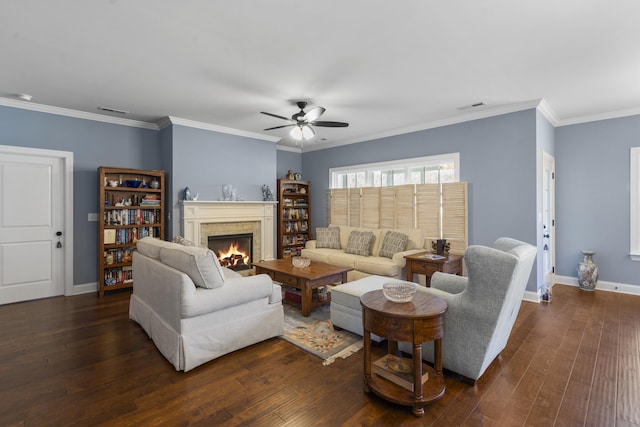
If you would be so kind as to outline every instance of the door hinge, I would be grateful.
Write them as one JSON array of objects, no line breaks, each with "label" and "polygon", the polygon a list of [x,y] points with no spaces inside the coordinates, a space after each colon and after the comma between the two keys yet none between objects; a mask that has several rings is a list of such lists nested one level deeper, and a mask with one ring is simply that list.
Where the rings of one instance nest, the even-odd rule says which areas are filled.
[{"label": "door hinge", "polygon": [[553,265],[552,269],[552,273],[556,274],[555,273],[555,268]]}]

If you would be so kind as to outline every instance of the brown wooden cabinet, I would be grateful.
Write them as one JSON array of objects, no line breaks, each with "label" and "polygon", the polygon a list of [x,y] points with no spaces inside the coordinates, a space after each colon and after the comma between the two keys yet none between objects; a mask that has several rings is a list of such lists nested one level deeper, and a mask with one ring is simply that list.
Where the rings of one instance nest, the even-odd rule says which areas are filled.
[{"label": "brown wooden cabinet", "polygon": [[165,198],[164,194],[165,184],[165,175],[163,171],[104,167],[98,167],[99,177],[99,212],[98,219],[99,227],[98,268],[99,296],[103,296],[106,291],[133,287],[132,271],[132,253],[135,249],[137,240],[149,236],[165,239]]},{"label": "brown wooden cabinet", "polygon": [[278,179],[278,216],[277,214],[278,245],[277,258],[289,258],[300,254],[305,245],[306,241],[312,238],[310,231],[310,182],[301,180]]}]

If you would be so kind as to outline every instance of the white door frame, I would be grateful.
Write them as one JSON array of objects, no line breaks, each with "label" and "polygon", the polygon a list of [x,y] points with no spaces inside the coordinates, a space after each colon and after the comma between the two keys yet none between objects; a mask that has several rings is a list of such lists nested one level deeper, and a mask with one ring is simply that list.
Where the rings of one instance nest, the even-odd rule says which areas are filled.
[{"label": "white door frame", "polygon": [[64,255],[63,277],[64,283],[64,296],[74,295],[73,266],[73,193],[73,152],[23,147],[0,145],[0,155],[5,154],[31,155],[61,159],[63,166],[62,165],[64,195],[63,196],[63,205],[64,243],[63,247]]},{"label": "white door frame", "polygon": [[[555,283],[556,273],[555,268],[556,264],[555,255],[556,254],[555,241],[555,158],[548,153],[543,151],[543,215],[543,226],[548,226],[547,230],[543,229],[542,245],[543,244],[542,256],[546,257],[544,245],[548,245],[549,269],[545,271],[545,259],[542,260],[542,283],[549,281],[551,286]],[[545,190],[544,186],[545,176],[545,172],[547,169],[552,173],[549,182],[549,197],[547,209],[549,218],[545,218],[544,212],[545,210]],[[545,224],[545,220],[549,220],[549,224]],[[550,236],[545,238],[545,235]]]}]

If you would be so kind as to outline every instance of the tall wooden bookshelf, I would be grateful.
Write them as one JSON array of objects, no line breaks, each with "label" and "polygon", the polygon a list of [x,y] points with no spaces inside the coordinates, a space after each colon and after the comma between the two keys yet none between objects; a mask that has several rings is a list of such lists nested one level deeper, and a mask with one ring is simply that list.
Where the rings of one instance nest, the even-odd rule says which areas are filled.
[{"label": "tall wooden bookshelf", "polygon": [[306,241],[312,238],[310,230],[310,182],[302,180],[278,179],[278,213],[277,217],[278,243],[278,258],[289,258],[300,254],[305,245]]},{"label": "tall wooden bookshelf", "polygon": [[99,214],[98,218],[99,228],[98,266],[99,296],[103,296],[106,291],[133,287],[132,254],[136,247],[137,240],[149,236],[165,239],[165,175],[163,171],[120,168],[103,166],[98,168],[99,176]]}]

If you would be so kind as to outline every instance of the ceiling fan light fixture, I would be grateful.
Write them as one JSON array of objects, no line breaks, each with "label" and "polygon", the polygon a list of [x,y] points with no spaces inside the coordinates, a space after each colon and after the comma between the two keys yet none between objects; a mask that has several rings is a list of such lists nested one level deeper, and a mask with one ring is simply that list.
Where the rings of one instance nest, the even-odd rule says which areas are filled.
[{"label": "ceiling fan light fixture", "polygon": [[313,137],[315,133],[312,128],[306,125],[301,125],[303,126],[297,125],[299,126],[294,126],[290,132],[290,136],[297,141],[307,140]]}]

